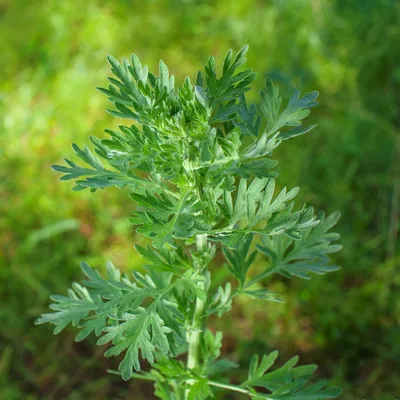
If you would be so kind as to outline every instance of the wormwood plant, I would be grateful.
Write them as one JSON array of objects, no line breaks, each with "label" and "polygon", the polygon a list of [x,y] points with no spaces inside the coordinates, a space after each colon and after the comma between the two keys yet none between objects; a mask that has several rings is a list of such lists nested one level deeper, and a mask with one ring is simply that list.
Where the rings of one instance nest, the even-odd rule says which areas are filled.
[{"label": "wormwood plant", "polygon": [[[148,247],[136,246],[136,250],[146,259],[145,274],[134,271],[132,276],[122,274],[112,263],[108,263],[106,278],[83,262],[82,269],[87,278],[80,284],[74,282],[67,296],[53,295],[52,313],[43,314],[36,323],[53,323],[57,334],[70,324],[81,329],[75,340],[80,341],[92,333],[98,337],[97,345],[109,344],[105,357],[124,355],[118,369],[123,379],[137,378],[154,381],[156,397],[165,400],[201,400],[214,397],[215,392],[223,390],[242,393],[254,399],[315,400],[337,398],[340,388],[326,388],[326,382],[312,380],[316,365],[297,366],[298,356],[276,366],[277,350],[260,358],[256,355],[252,358],[247,378],[240,384],[232,384],[227,377],[236,364],[221,357],[222,333],[207,330],[207,319],[213,315],[222,316],[231,309],[233,298],[246,295],[258,301],[277,301],[277,296],[268,289],[268,282],[274,274],[309,279],[311,274],[324,274],[338,268],[329,264],[328,255],[339,250],[339,235],[329,231],[339,218],[337,212],[327,217],[322,213],[316,215],[311,207],[296,208],[293,201],[299,188],[276,190],[276,161],[271,158],[273,151],[284,141],[309,131],[315,126],[303,126],[302,121],[316,104],[317,91],[301,97],[296,92],[284,107],[277,87],[268,80],[261,94],[260,106],[247,105],[245,95],[256,74],[250,69],[239,69],[246,61],[247,45],[235,55],[230,49],[223,62],[222,73],[217,75],[215,57],[210,57],[204,71],[198,73],[194,83],[188,78],[178,87],[164,62],[160,60],[158,77],[150,73],[135,54],[121,63],[112,57],[108,57],[113,75],[107,88],[99,88],[115,106],[109,113],[116,117],[134,121],[134,125],[120,125],[118,131],[107,130],[108,139],[91,138],[95,151],[73,145],[75,153],[85,167],[66,159],[66,166],[53,166],[53,170],[64,173],[60,180],[76,180],[74,190],[95,190],[113,186],[128,187],[136,209],[130,221],[149,241]],[[232,276],[232,281],[214,289],[212,270],[225,267]],[[260,253],[265,269],[257,274],[250,270]],[[141,357],[152,366],[148,372],[141,372]],[[215,258],[220,250],[226,262]]]}]

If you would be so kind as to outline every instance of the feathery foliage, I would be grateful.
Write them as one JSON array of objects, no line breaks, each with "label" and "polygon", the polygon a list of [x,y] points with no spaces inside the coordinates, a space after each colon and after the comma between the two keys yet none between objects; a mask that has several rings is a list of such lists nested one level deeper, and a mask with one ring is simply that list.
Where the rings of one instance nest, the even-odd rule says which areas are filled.
[{"label": "feathery foliage", "polygon": [[[254,289],[253,285],[276,273],[288,278],[297,277],[309,279],[310,273],[323,274],[338,269],[329,264],[328,254],[339,250],[338,235],[329,231],[338,220],[338,213],[326,217],[307,206],[296,207],[294,200],[299,188],[276,190],[276,161],[271,158],[273,152],[283,141],[308,132],[315,126],[303,125],[303,120],[316,104],[317,91],[301,97],[296,92],[284,108],[277,86],[268,80],[262,93],[260,107],[247,104],[245,95],[256,74],[250,69],[243,69],[247,50],[247,45],[236,54],[230,50],[223,61],[221,74],[217,72],[215,59],[210,56],[204,72],[199,72],[194,80],[187,78],[181,86],[177,86],[165,63],[160,60],[158,76],[152,74],[136,55],[121,62],[108,56],[113,75],[107,88],[98,88],[113,104],[109,114],[127,121],[118,131],[107,130],[108,139],[91,138],[94,150],[74,144],[72,148],[84,167],[66,159],[66,165],[52,167],[63,174],[61,180],[75,180],[74,190],[96,190],[112,186],[129,188],[135,208],[130,221],[149,241],[148,247],[136,246],[137,251],[147,259],[146,274],[134,272],[132,277],[125,276],[109,262],[106,279],[83,262],[82,269],[87,278],[82,284],[74,283],[66,296],[53,296],[52,313],[43,314],[36,323],[52,323],[56,334],[70,324],[81,329],[75,340],[82,340],[93,333],[98,337],[98,345],[109,344],[105,356],[124,355],[119,367],[123,380],[133,377],[154,380],[156,395],[162,399],[202,400],[213,396],[214,391],[223,389],[243,393],[254,399],[317,400],[336,398],[340,393],[339,388],[325,388],[325,382],[313,382],[312,375],[316,369],[314,365],[297,367],[297,356],[269,373],[277,357],[277,352],[264,356],[260,363],[255,355],[252,361],[248,379],[241,385],[226,384],[226,373],[237,366],[232,362],[221,358],[222,333],[206,330],[207,318],[215,313],[220,317],[230,310],[235,296],[246,295],[255,299],[277,301],[278,297],[267,289]],[[225,266],[237,280],[236,288],[229,282],[213,290],[213,260],[220,249],[227,262]],[[253,276],[251,268],[259,252],[267,256],[269,261],[264,273]],[[154,368],[148,372],[141,372],[140,358],[147,360]],[[187,353],[187,364],[175,357]]]}]

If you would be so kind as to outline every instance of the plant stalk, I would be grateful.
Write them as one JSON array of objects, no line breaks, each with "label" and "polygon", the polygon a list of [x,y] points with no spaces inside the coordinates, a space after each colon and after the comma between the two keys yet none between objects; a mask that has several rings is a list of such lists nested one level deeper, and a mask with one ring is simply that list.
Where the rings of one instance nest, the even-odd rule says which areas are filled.
[{"label": "plant stalk", "polygon": [[[250,397],[255,397],[261,395],[258,393],[253,393],[246,389],[239,386],[230,384],[222,383],[214,381],[208,381],[208,385],[210,386],[217,387],[223,389],[232,391],[245,394],[249,396]],[[268,399],[272,400],[274,399],[268,397],[265,395],[262,397],[266,399],[264,400],[268,400]]]},{"label": "plant stalk", "polygon": [[[187,336],[188,346],[187,369],[190,371],[195,370],[198,365],[200,360],[199,357],[201,341],[203,330],[203,324],[205,305],[204,301],[197,297],[196,299],[194,311],[191,324]],[[203,253],[207,246],[207,234],[200,234],[202,235],[197,235],[196,240],[197,249],[199,254]],[[195,380],[188,380],[187,384],[191,385],[197,381]],[[187,389],[185,393],[185,397],[187,400],[189,393],[189,389]],[[201,283],[202,289],[204,288],[204,283]]]},{"label": "plant stalk", "polygon": [[189,344],[187,364],[187,369],[192,370],[196,368],[199,362],[199,351],[201,339],[202,329],[202,319],[204,312],[204,302],[197,297],[196,301],[194,313],[189,335]]}]

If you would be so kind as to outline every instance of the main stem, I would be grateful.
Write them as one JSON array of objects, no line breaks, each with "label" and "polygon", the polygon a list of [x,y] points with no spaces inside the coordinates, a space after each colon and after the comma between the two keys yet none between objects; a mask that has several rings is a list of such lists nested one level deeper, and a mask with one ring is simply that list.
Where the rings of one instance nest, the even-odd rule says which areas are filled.
[{"label": "main stem", "polygon": [[[205,303],[204,301],[197,297],[196,299],[194,311],[191,324],[187,335],[188,347],[187,368],[189,371],[194,370],[198,366],[199,362],[199,356],[201,340],[203,328],[203,322]],[[200,234],[202,235],[197,235],[196,240],[197,249],[199,254],[202,254],[205,250],[207,246],[207,234]],[[189,393],[188,388],[185,393],[185,397],[187,400]],[[189,380],[187,384],[192,384],[196,382],[195,380]],[[204,287],[204,283],[200,283]]]},{"label": "main stem", "polygon": [[[196,298],[195,308],[189,334],[189,346],[188,355],[187,366],[189,370],[193,370],[198,365],[199,359],[199,351],[202,332],[203,325],[204,301],[199,298]],[[207,243],[207,234],[197,235],[196,239],[197,249],[200,254],[205,250]],[[204,283],[200,284],[204,286]]]}]

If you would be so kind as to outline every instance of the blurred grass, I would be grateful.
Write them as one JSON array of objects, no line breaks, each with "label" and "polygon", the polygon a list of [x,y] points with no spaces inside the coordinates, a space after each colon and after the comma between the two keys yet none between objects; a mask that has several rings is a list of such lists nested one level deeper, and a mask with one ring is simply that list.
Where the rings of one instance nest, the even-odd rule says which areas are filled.
[{"label": "blurred grass", "polygon": [[[339,273],[307,282],[276,280],[273,287],[287,296],[287,303],[280,305],[239,301],[231,317],[213,321],[214,327],[226,331],[225,352],[245,366],[251,354],[279,347],[284,358],[299,352],[304,361],[319,363],[321,376],[330,376],[345,389],[344,399],[394,400],[400,393],[400,326],[400,257],[398,236],[400,196],[400,5],[395,0],[270,0],[236,0],[228,1],[190,0],[104,1],[0,0],[0,46],[1,52],[0,117],[0,252],[0,399],[151,399],[151,388],[133,381],[126,384],[103,372],[108,368],[115,368],[119,360],[105,360],[94,342],[74,344],[74,331],[54,337],[48,327],[33,327],[34,318],[47,308],[49,293],[64,292],[72,279],[80,279],[79,261],[83,259],[99,267],[109,258],[126,271],[140,266],[142,261],[133,249],[134,231],[127,221],[132,205],[125,193],[112,189],[95,194],[71,192],[71,184],[61,183],[49,167],[71,153],[70,143],[86,144],[88,136],[119,123],[105,114],[106,101],[94,88],[105,84],[108,68],[104,58],[108,53],[120,58],[134,52],[154,69],[162,57],[179,80],[195,73],[212,53],[220,60],[228,48],[250,43],[249,63],[259,74],[254,87],[254,100],[267,74],[280,84],[288,95],[296,88],[321,91],[320,104],[310,118],[320,126],[308,135],[284,144],[276,156],[280,161],[281,184],[302,186],[301,199],[327,211],[342,210],[343,216],[339,226],[345,247],[336,260],[344,267]],[[226,277],[221,269],[217,279]]]}]

